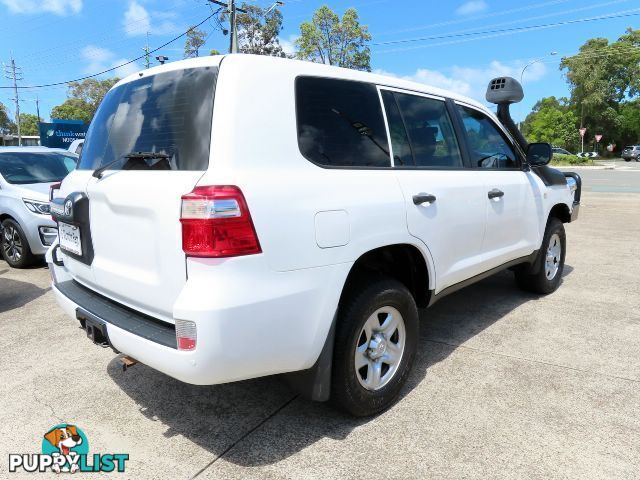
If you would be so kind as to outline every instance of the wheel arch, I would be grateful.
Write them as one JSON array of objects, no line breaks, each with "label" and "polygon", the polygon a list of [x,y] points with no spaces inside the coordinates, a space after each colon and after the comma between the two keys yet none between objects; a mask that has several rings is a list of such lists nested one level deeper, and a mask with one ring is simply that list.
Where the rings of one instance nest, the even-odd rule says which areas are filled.
[{"label": "wheel arch", "polygon": [[328,401],[331,391],[331,377],[336,326],[340,307],[353,286],[366,279],[366,275],[381,273],[397,279],[407,287],[414,297],[417,305],[426,307],[430,300],[434,271],[428,251],[421,250],[418,246],[407,243],[398,243],[373,248],[361,254],[351,267],[343,283],[339,299],[338,308],[335,313],[322,349],[314,365],[310,369],[285,374],[284,378],[292,389],[300,394],[305,398],[316,401]]},{"label": "wheel arch", "polygon": [[0,224],[6,220],[8,220],[6,219],[12,220],[19,224],[18,220],[15,219],[12,215],[5,213],[0,213]]},{"label": "wheel arch", "polygon": [[350,287],[372,273],[379,273],[396,279],[405,285],[412,294],[418,307],[424,307],[428,305],[434,279],[433,268],[429,257],[415,245],[407,243],[398,243],[375,248],[361,254],[352,266],[344,282],[340,299],[340,304],[349,291]]},{"label": "wheel arch", "polygon": [[571,213],[570,209],[568,205],[564,203],[558,203],[551,208],[549,213],[547,222],[552,218],[558,218],[561,222],[565,223],[569,223],[571,220]]}]

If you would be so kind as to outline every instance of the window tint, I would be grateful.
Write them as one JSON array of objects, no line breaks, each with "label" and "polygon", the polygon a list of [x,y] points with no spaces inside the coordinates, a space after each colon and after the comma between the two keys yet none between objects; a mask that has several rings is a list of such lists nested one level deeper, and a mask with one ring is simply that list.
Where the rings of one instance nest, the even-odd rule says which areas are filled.
[{"label": "window tint", "polygon": [[[99,107],[87,133],[78,169],[94,169],[116,161],[110,169],[206,170],[209,161],[212,115],[217,68],[203,67],[164,72],[141,78],[115,88],[107,93]],[[123,156],[134,152],[149,152],[166,154],[169,158],[144,160],[138,157],[127,160]]]},{"label": "window tint", "polygon": [[469,153],[471,161],[472,167],[491,168],[514,168],[518,167],[517,157],[515,151],[492,120],[482,113],[474,109],[458,106],[459,110],[464,126],[470,151]]},{"label": "window tint", "polygon": [[[444,101],[409,94],[385,92],[388,97],[392,95],[395,99],[399,108],[400,115],[398,116],[404,125],[398,125],[398,120],[392,116],[388,116],[390,132],[406,128],[413,156],[413,161],[407,165],[418,167],[438,167],[461,168],[463,164],[458,145]],[[405,155],[408,149],[402,142],[400,136],[392,134],[394,157],[396,153],[396,143],[401,154]],[[390,99],[384,105],[392,103]]]},{"label": "window tint", "polygon": [[376,87],[366,83],[315,77],[299,77],[296,82],[296,98],[298,141],[301,152],[308,160],[325,166],[389,167],[391,163],[388,148],[388,144],[381,107]]}]

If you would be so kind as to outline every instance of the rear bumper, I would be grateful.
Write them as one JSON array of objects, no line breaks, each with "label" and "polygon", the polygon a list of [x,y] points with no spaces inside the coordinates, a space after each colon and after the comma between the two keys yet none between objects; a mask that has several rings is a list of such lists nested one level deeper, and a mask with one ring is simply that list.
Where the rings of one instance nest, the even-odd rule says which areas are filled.
[{"label": "rear bumper", "polygon": [[[65,312],[76,321],[79,308],[88,311],[106,323],[109,342],[114,349],[172,377],[188,383],[204,385],[222,383],[310,368],[318,358],[331,325],[342,286],[352,264],[344,264],[280,273],[263,269],[259,272],[243,271],[242,264],[250,257],[238,258],[232,274],[224,275],[224,264],[207,264],[209,260],[199,260],[189,267],[189,279],[174,306],[174,318],[194,321],[197,326],[197,348],[192,351],[182,351],[157,341],[116,317],[122,313],[113,310],[114,305],[105,305],[105,298],[84,287],[83,297],[70,294],[67,283],[71,278],[65,268],[48,263],[55,278],[53,289],[58,302]],[[174,328],[172,324],[159,321],[167,330]],[[224,278],[224,282],[217,283],[218,272]],[[211,268],[216,269],[216,276],[212,279]],[[129,310],[134,316],[145,316]]]}]

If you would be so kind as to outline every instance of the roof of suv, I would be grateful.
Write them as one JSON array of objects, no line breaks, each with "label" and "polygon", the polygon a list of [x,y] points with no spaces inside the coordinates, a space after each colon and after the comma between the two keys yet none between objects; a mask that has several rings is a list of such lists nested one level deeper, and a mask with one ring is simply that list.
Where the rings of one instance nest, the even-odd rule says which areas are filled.
[{"label": "roof of suv", "polygon": [[305,61],[268,56],[245,54],[229,54],[213,56],[200,57],[168,63],[132,74],[122,79],[114,87],[133,81],[143,76],[152,75],[165,72],[189,68],[212,66],[220,66],[222,62],[233,62],[244,63],[249,68],[253,67],[268,68],[291,68],[293,65],[300,75],[313,75],[348,79],[372,83],[450,98],[475,106],[486,111],[491,112],[485,105],[471,98],[449,91],[417,82],[407,80],[393,76],[367,72],[338,67]]}]

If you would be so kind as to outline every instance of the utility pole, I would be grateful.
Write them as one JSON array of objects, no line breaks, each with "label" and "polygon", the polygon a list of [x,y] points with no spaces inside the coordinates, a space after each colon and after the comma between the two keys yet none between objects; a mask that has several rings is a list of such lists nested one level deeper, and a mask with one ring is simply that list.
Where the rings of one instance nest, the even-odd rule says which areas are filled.
[{"label": "utility pole", "polygon": [[36,96],[36,100],[35,100],[37,112],[38,123],[42,120],[40,120],[41,118],[39,112],[39,98],[40,97]]},{"label": "utility pole", "polygon": [[15,97],[12,99],[15,103],[16,115],[16,119],[18,138],[18,145],[21,146],[22,144],[22,140],[20,122],[20,117],[19,96],[18,92],[17,81],[22,81],[22,73],[20,67],[16,67],[14,59],[12,57],[11,61],[11,65],[8,67],[5,66],[5,77],[13,81],[13,85]]},{"label": "utility pole", "polygon": [[145,53],[144,58],[145,56],[145,68],[148,69],[150,68],[150,64],[151,64],[150,60],[149,45],[149,32],[147,32],[146,35],[146,44],[143,50]]},{"label": "utility pole", "polygon": [[238,53],[238,40],[237,36],[236,15],[237,12],[243,13],[247,13],[247,11],[243,9],[236,7],[235,0],[229,0],[227,4],[218,0],[207,0],[210,2],[227,8],[229,13],[230,33],[230,40],[229,53]]},{"label": "utility pole", "polygon": [[229,0],[230,25],[230,53],[237,53],[238,49],[237,32],[236,15],[236,11],[235,0]]}]

